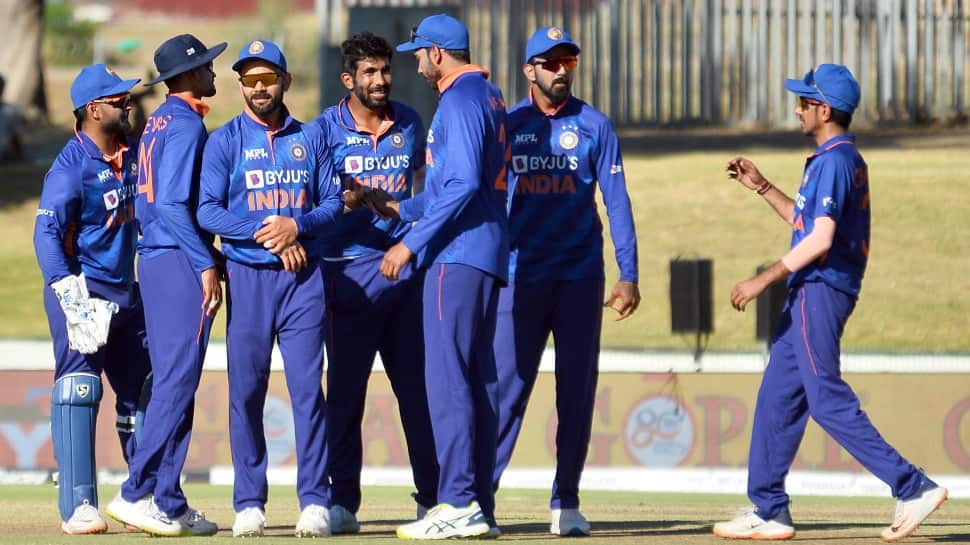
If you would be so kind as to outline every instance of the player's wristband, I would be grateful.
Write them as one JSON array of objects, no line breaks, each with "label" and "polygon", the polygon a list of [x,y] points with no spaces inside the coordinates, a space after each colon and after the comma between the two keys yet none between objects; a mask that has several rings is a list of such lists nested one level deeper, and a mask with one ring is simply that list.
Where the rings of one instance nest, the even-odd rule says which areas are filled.
[{"label": "player's wristband", "polygon": [[767,192],[774,187],[770,181],[766,180],[754,190],[759,195],[763,195]]}]

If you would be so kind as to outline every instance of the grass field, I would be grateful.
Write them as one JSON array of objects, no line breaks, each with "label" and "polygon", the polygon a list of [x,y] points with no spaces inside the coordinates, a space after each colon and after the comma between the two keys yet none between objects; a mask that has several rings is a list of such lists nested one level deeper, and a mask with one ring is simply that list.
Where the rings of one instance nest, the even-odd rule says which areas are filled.
[{"label": "grass field", "polygon": [[[582,509],[593,524],[593,536],[581,543],[674,545],[730,543],[711,536],[712,523],[732,516],[747,501],[741,496],[592,492],[584,492]],[[853,543],[878,543],[879,532],[892,518],[893,502],[887,498],[839,498],[805,497],[795,499],[791,507],[797,530],[796,542],[808,544]],[[59,531],[55,488],[35,486],[2,486],[0,490],[0,545],[27,544],[68,544],[77,543],[122,544],[145,543],[151,538],[144,535],[124,533],[110,520],[110,533],[103,536],[62,536]],[[338,536],[330,539],[343,543],[401,543],[393,534],[395,527],[414,515],[407,489],[374,487],[365,490],[360,515],[362,533],[355,536]],[[499,524],[503,531],[502,541],[527,541],[535,544],[562,542],[548,535],[547,492],[534,490],[502,490],[497,499]],[[970,500],[950,500],[905,543],[970,543]],[[232,518],[230,487],[187,485],[186,492],[194,507],[203,511],[223,529],[215,538],[191,538],[190,542],[230,542]],[[267,536],[259,543],[292,542],[294,525],[299,514],[293,487],[271,487],[267,515]],[[117,487],[100,487],[102,506],[115,494]]]}]

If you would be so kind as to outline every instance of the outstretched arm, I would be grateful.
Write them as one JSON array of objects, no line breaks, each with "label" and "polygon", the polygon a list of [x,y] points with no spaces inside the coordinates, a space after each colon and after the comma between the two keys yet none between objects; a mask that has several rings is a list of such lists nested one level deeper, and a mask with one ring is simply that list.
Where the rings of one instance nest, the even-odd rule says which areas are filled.
[{"label": "outstretched arm", "polygon": [[794,201],[765,178],[753,162],[746,158],[740,156],[729,161],[726,167],[729,178],[735,179],[745,187],[760,194],[783,220],[790,225],[794,222]]}]

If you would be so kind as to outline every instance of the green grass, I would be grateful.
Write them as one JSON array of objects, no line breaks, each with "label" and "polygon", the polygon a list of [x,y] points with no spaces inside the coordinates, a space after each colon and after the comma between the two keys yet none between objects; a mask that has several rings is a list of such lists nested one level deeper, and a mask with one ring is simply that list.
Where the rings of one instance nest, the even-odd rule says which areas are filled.
[{"label": "green grass", "polygon": [[[736,495],[664,494],[620,492],[583,492],[583,511],[593,524],[593,536],[582,543],[623,544],[704,544],[725,543],[710,535],[712,523],[734,516],[735,508],[743,506],[747,500]],[[0,505],[4,506],[0,520],[0,545],[93,543],[117,545],[154,542],[147,535],[123,533],[117,524],[109,520],[110,533],[103,536],[62,536],[59,531],[55,489],[47,486],[2,486],[0,490]],[[887,498],[841,498],[803,497],[794,499],[792,510],[800,543],[875,543],[881,530],[892,518],[893,502]],[[501,490],[497,499],[497,519],[503,531],[502,541],[527,541],[531,543],[563,543],[548,535],[548,492],[536,490]],[[339,543],[402,543],[392,534],[397,525],[413,517],[414,509],[407,490],[400,488],[371,487],[364,490],[364,500],[359,515],[362,524],[361,535],[330,538]],[[970,540],[970,531],[964,523],[970,516],[970,500],[950,500],[922,526],[917,535],[906,542],[964,542]],[[190,538],[189,543],[231,542],[231,488],[223,486],[186,485],[186,493],[193,506],[203,511],[224,530],[212,538]],[[267,508],[267,535],[259,543],[293,543],[293,527],[299,514],[293,487],[271,486]],[[102,486],[99,491],[103,507],[115,493],[117,487]]]},{"label": "green grass", "polygon": [[[924,135],[920,148],[862,147],[870,168],[873,199],[872,255],[857,308],[845,331],[844,347],[849,350],[970,353],[970,274],[970,168],[970,155],[957,148],[933,148],[933,140],[949,143],[945,136]],[[647,155],[632,142],[626,146],[626,169],[638,230],[642,304],[634,317],[616,324],[609,315],[604,322],[603,344],[610,347],[682,349],[689,340],[670,334],[669,262],[673,257],[696,255],[714,259],[714,329],[708,348],[712,350],[755,350],[753,305],[746,314],[732,311],[727,297],[734,283],[751,275],[758,264],[779,258],[788,249],[789,230],[760,199],[723,175],[723,165],[736,151],[672,151]],[[0,337],[46,337],[48,333],[40,298],[41,283],[33,255],[31,238],[36,200],[45,166],[16,168],[5,180],[9,196],[0,202],[0,219],[8,230],[0,240],[0,295],[6,303],[0,307]],[[804,150],[756,148],[742,151],[759,164],[766,175],[791,195],[800,176]],[[608,286],[617,278],[609,240],[607,244]],[[223,328],[217,324],[214,334],[221,338]]]}]

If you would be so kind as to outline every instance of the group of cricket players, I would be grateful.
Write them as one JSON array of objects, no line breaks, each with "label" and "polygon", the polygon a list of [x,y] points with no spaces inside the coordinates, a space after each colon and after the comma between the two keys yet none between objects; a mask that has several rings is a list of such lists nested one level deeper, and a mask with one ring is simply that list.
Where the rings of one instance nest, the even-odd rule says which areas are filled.
[{"label": "group of cricket players", "polygon": [[[225,301],[235,538],[264,535],[268,459],[263,420],[273,346],[278,343],[293,411],[297,460],[298,538],[360,532],[362,449],[361,427],[368,380],[377,353],[396,396],[413,473],[415,518],[396,529],[404,539],[499,538],[495,494],[512,454],[550,333],[555,343],[557,429],[555,478],[551,487],[549,531],[556,536],[590,536],[591,526],[580,510],[579,485],[590,438],[604,307],[625,319],[639,306],[637,240],[618,139],[608,117],[570,93],[582,48],[556,25],[537,29],[527,42],[522,69],[529,84],[527,96],[509,109],[486,69],[471,62],[468,29],[451,15],[433,15],[414,27],[408,40],[393,48],[385,39],[365,31],[343,42],[340,80],[348,94],[310,122],[292,118],[283,98],[293,82],[283,50],[269,40],[244,43],[231,67],[242,99],[241,113],[209,134],[204,121],[216,89],[213,62],[228,45],[207,46],[189,33],[160,44],[153,59],[159,75],[144,85],[166,85],[166,100],[149,115],[142,134],[130,134],[131,91],[141,80],[125,80],[101,63],[83,68],[70,87],[76,131],[44,179],[34,237],[56,363],[51,413],[63,532],[90,535],[109,530],[101,511],[128,530],[169,537],[215,535],[220,527],[189,504],[179,481],[191,438],[194,404],[213,319]],[[99,511],[94,434],[104,374],[116,395],[117,431],[130,472],[116,496]],[[412,54],[439,103],[428,128],[413,108],[391,99],[394,52]],[[758,510],[714,531],[723,537],[782,540],[795,535],[786,508],[759,518]],[[917,501],[922,519],[946,499],[946,492],[920,473],[900,485],[899,510]],[[598,185],[609,222],[620,277],[610,289],[605,284],[602,224],[594,200]],[[776,189],[741,157],[729,165],[730,175],[769,200]],[[823,95],[824,81],[792,91],[804,98],[818,91],[826,108],[844,104]],[[739,283],[739,310],[764,286]]]}]

